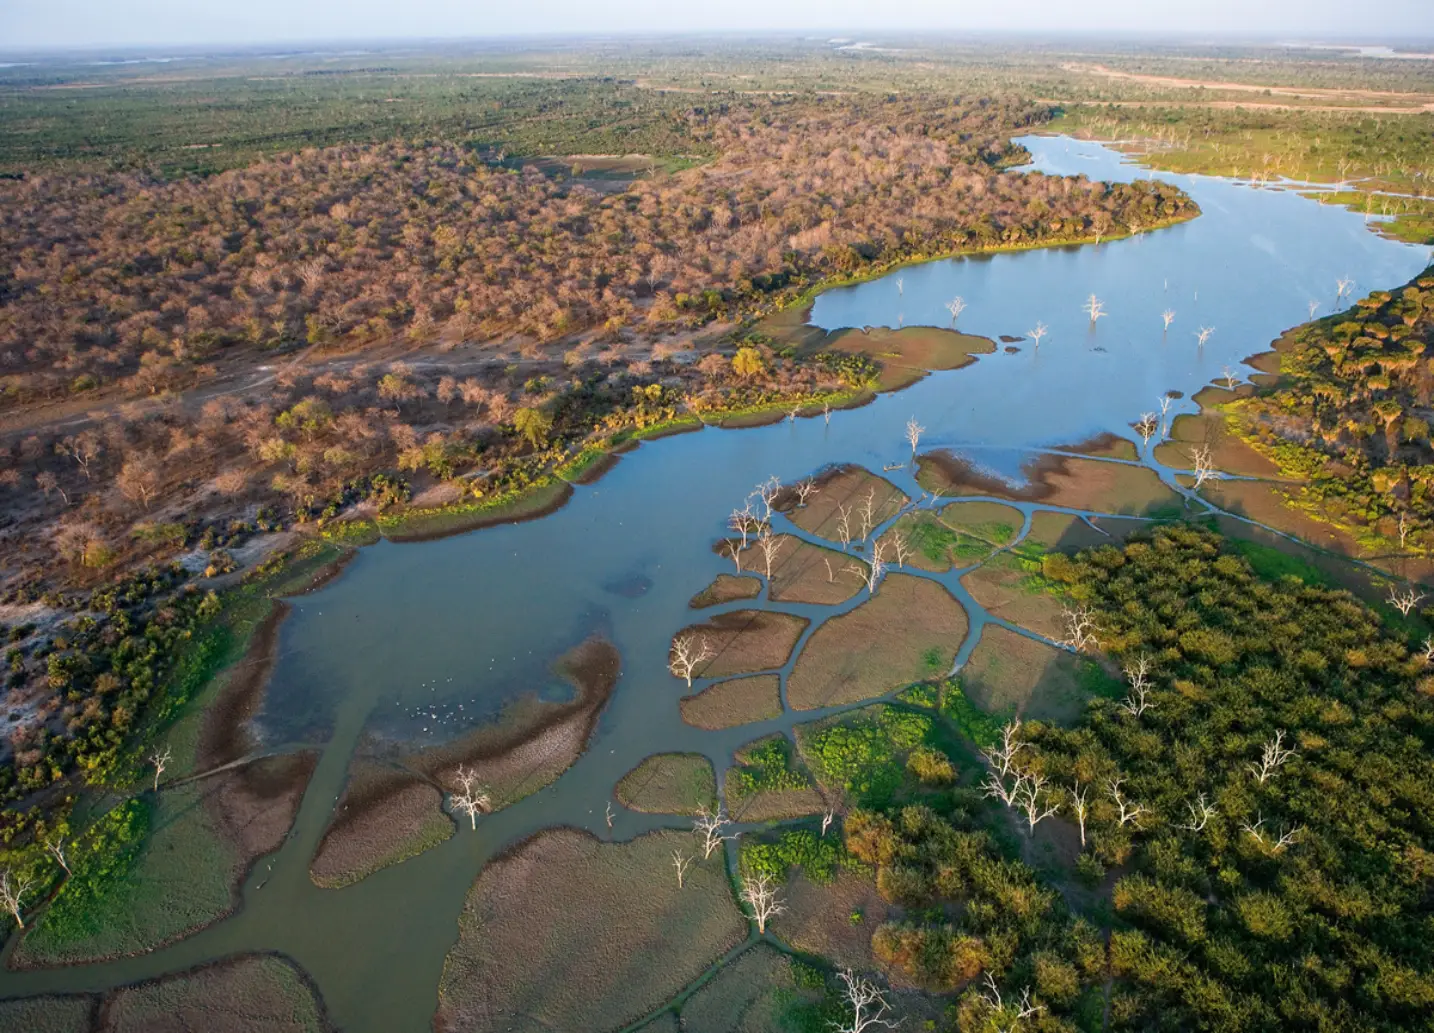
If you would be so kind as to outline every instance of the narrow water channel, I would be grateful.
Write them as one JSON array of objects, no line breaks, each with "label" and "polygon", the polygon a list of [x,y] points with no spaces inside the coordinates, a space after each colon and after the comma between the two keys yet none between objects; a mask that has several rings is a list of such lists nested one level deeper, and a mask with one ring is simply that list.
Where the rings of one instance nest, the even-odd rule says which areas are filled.
[{"label": "narrow water channel", "polygon": [[[1340,277],[1354,278],[1358,293],[1402,284],[1426,266],[1427,250],[1379,238],[1358,215],[1289,193],[1207,177],[1158,175],[1189,191],[1205,214],[1187,224],[1101,245],[1010,253],[929,263],[820,296],[810,318],[823,328],[951,323],[945,304],[959,294],[967,303],[959,329],[991,337],[1023,336],[1040,321],[1051,329],[1037,351],[1028,339],[860,409],[745,431],[706,430],[644,445],[549,518],[417,545],[383,543],[364,550],[333,584],[293,601],[259,728],[271,748],[306,741],[324,747],[292,836],[276,855],[256,867],[239,914],[177,944],[142,957],[55,970],[0,974],[0,996],[103,989],[243,951],[283,951],[315,977],[334,1022],[349,1033],[416,1033],[430,1028],[444,956],[453,944],[464,896],[488,858],[541,828],[567,824],[620,840],[679,820],[618,810],[611,831],[603,818],[614,784],[646,755],[670,751],[705,752],[722,772],[736,746],[820,715],[808,711],[719,733],[683,725],[677,701],[687,690],[665,670],[671,635],[694,619],[687,600],[731,564],[710,549],[729,513],[763,479],[796,480],[832,463],[857,463],[875,471],[909,455],[902,428],[911,415],[928,428],[921,447],[951,447],[992,472],[1014,477],[1034,451],[1080,442],[1107,431],[1131,438],[1130,424],[1169,390],[1190,395],[1252,353],[1307,316],[1309,300],[1329,312]],[[585,756],[551,787],[458,833],[440,847],[343,890],[318,889],[307,868],[361,736],[376,734],[423,744],[442,741],[492,716],[502,702],[525,692],[562,693],[551,662],[596,629],[605,633],[622,655],[622,676]],[[1039,172],[1119,180],[1148,174],[1105,147],[1060,137],[1024,138]],[[940,578],[969,610],[973,628],[958,663],[974,643],[985,617],[953,575]],[[908,466],[884,474],[915,499],[921,493]],[[818,620],[850,607],[773,606]],[[1093,324],[1081,308],[1094,292],[1110,315]],[[1194,336],[1201,326],[1215,329],[1202,349]],[[1161,311],[1177,313],[1169,332],[1162,332]]]}]

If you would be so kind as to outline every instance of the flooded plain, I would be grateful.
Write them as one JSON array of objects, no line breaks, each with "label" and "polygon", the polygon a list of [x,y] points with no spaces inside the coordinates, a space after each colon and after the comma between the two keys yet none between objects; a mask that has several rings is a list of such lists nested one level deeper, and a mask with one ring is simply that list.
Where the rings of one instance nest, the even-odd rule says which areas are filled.
[{"label": "flooded plain", "polygon": [[[280,631],[277,660],[257,726],[266,751],[316,745],[323,750],[289,840],[251,873],[237,914],[169,947],[142,956],[86,966],[0,974],[0,996],[91,991],[158,976],[239,952],[276,951],[290,956],[314,979],[335,1024],[353,1033],[412,1033],[431,1028],[445,956],[453,946],[465,895],[489,859],[538,830],[564,824],[621,841],[657,827],[688,827],[687,819],[625,810],[612,796],[616,782],[650,753],[689,752],[708,755],[721,777],[736,747],[830,712],[801,711],[737,728],[706,732],[683,723],[677,705],[687,688],[665,669],[671,636],[693,620],[754,605],[811,618],[813,626],[864,601],[865,594],[835,607],[739,602],[694,614],[687,601],[733,563],[712,551],[731,511],[770,476],[789,483],[836,463],[855,463],[881,474],[914,499],[924,495],[911,464],[884,470],[911,457],[902,429],[911,416],[926,428],[921,449],[947,448],[992,474],[1016,479],[1031,457],[1110,433],[1133,439],[1130,426],[1168,391],[1185,395],[1171,413],[1194,410],[1187,397],[1257,352],[1309,314],[1309,301],[1329,313],[1342,277],[1356,281],[1355,295],[1404,283],[1427,265],[1427,251],[1378,237],[1353,213],[1285,192],[1208,177],[1156,174],[1185,188],[1204,212],[1190,223],[1100,245],[1014,252],[928,263],[819,296],[810,320],[822,328],[952,324],[947,304],[958,295],[967,303],[957,328],[1004,343],[965,369],[935,375],[859,409],[740,431],[709,429],[644,445],[549,517],[422,544],[383,543],[364,549],[332,584],[296,600]],[[308,870],[357,748],[374,738],[420,746],[439,743],[491,720],[503,704],[529,693],[562,700],[571,689],[552,671],[554,660],[595,633],[614,643],[623,663],[619,681],[582,758],[552,785],[409,860],[336,891],[315,886]],[[1149,174],[1105,147],[1060,137],[1025,138],[1039,172],[1122,180]],[[932,575],[966,607],[972,628],[956,654],[959,667],[988,619],[954,573]],[[1082,308],[1094,293],[1109,314],[1094,322]],[[1039,323],[1049,328],[1037,349],[1025,335]],[[1176,312],[1167,333],[1160,314]]]}]

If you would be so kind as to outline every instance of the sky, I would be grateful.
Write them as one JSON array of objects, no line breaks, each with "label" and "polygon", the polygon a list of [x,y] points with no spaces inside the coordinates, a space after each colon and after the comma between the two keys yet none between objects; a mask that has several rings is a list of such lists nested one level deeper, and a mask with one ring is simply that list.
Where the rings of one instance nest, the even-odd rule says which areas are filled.
[{"label": "sky", "polygon": [[110,47],[499,36],[563,33],[654,33],[763,30],[902,31],[1104,31],[1287,36],[1293,39],[1377,36],[1381,30],[1397,40],[1434,36],[1434,0],[1215,0],[867,0],[687,0],[617,0],[605,4],[587,0],[151,0],[0,0],[0,51],[33,48]]}]

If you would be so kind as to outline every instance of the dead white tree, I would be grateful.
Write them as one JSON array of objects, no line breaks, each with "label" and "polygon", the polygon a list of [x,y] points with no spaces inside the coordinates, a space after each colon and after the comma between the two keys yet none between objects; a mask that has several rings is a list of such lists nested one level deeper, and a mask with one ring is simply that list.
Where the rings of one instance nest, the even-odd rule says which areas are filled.
[{"label": "dead white tree", "polygon": [[1406,548],[1406,543],[1409,532],[1406,513],[1402,510],[1399,515],[1398,528],[1399,541],[1401,552]]},{"label": "dead white tree", "polygon": [[901,1022],[885,1018],[889,1005],[882,991],[873,983],[855,975],[851,969],[843,969],[837,975],[843,985],[842,997],[845,1004],[852,1009],[851,1019],[833,1020],[831,1027],[835,1033],[863,1033],[876,1029],[896,1029]]},{"label": "dead white tree", "polygon": [[1192,459],[1194,464],[1193,475],[1194,480],[1193,489],[1197,493],[1206,481],[1219,478],[1219,473],[1213,469],[1213,462],[1212,451],[1209,445],[1202,445],[1192,450]]},{"label": "dead white tree", "polygon": [[824,838],[834,819],[835,814],[833,810],[828,810],[823,814],[821,826],[821,836]]},{"label": "dead white tree", "polygon": [[1086,606],[1073,607],[1066,606],[1062,608],[1062,619],[1066,629],[1066,635],[1061,644],[1078,653],[1098,647],[1098,640],[1096,634],[1098,630],[1094,616]]},{"label": "dead white tree", "polygon": [[1151,663],[1150,657],[1146,654],[1142,654],[1137,660],[1124,666],[1124,672],[1130,684],[1130,691],[1127,696],[1120,704],[1121,708],[1138,718],[1146,711],[1155,707],[1155,702],[1149,697],[1152,687],[1148,676]]},{"label": "dead white tree", "polygon": [[787,415],[787,422],[794,423],[800,412],[802,407],[800,403],[799,403],[790,409]]},{"label": "dead white tree", "polygon": [[1273,739],[1263,744],[1261,761],[1247,765],[1259,784],[1264,784],[1284,763],[1297,754],[1294,750],[1283,747],[1284,730],[1277,730]]},{"label": "dead white tree", "polygon": [[1000,776],[1004,778],[1015,770],[1017,756],[1029,745],[1020,739],[1020,720],[1013,720],[1004,725],[1001,732],[1001,745],[983,750],[982,754]]},{"label": "dead white tree", "polygon": [[1146,412],[1141,414],[1139,421],[1135,425],[1135,429],[1141,434],[1144,444],[1148,445],[1149,441],[1159,432],[1160,424],[1154,412]]},{"label": "dead white tree", "polygon": [[1030,987],[1024,988],[1020,999],[1009,1005],[1004,1004],[993,975],[987,970],[984,981],[984,988],[978,991],[978,996],[987,1006],[991,1014],[988,1018],[1000,1033],[1016,1033],[1024,1021],[1034,1017],[1046,1009],[1041,1005],[1030,1003]]},{"label": "dead white tree", "polygon": [[807,506],[809,497],[817,491],[816,486],[814,481],[810,479],[806,479],[797,482],[794,489],[797,495],[799,508],[804,508]]},{"label": "dead white tree", "polygon": [[1311,300],[1307,302],[1308,310],[1308,315],[1309,319],[1313,320],[1319,304],[1316,300]]},{"label": "dead white tree", "polygon": [[1027,336],[1033,340],[1034,348],[1038,351],[1042,338],[1048,334],[1048,327],[1042,322],[1038,322],[1033,330],[1028,332]]},{"label": "dead white tree", "polygon": [[46,849],[69,876],[72,873],[65,854],[65,844],[62,836],[57,835],[52,838],[47,838],[44,843]]},{"label": "dead white tree", "polygon": [[1279,854],[1298,839],[1303,832],[1303,826],[1297,826],[1272,832],[1264,831],[1265,819],[1257,813],[1257,821],[1253,824],[1246,822],[1241,824],[1241,829],[1250,835],[1267,854]]},{"label": "dead white tree", "polygon": [[830,403],[824,400],[823,405],[823,412],[824,420],[827,425],[830,423],[831,411]]},{"label": "dead white tree", "polygon": [[891,536],[891,543],[895,551],[897,566],[903,569],[907,559],[911,553],[910,545],[905,535],[895,531]]},{"label": "dead white tree", "polygon": [[1015,779],[1008,784],[1006,778],[993,773],[989,774],[986,781],[980,787],[983,791],[983,796],[999,798],[1004,806],[1011,808],[1017,807],[1026,778],[1023,774],[1017,773]]},{"label": "dead white tree", "polygon": [[1207,801],[1206,795],[1202,792],[1194,803],[1186,802],[1190,817],[1188,822],[1177,825],[1177,828],[1195,832],[1203,831],[1211,818],[1215,817],[1218,813],[1215,807]]},{"label": "dead white tree", "polygon": [[1083,786],[1077,781],[1074,786],[1069,790],[1071,798],[1071,809],[1077,818],[1082,850],[1086,845],[1086,820],[1088,812],[1088,798],[1089,786]]},{"label": "dead white tree", "polygon": [[1392,583],[1389,587],[1389,595],[1387,601],[1399,611],[1401,615],[1407,617],[1416,605],[1425,597],[1423,593],[1418,593],[1412,585],[1406,585],[1403,590],[1398,590]]},{"label": "dead white tree", "polygon": [[1215,328],[1203,326],[1193,335],[1197,337],[1197,346],[1202,349],[1210,337],[1215,332]]},{"label": "dead white tree", "polygon": [[730,557],[734,562],[736,570],[740,575],[742,569],[741,562],[741,554],[742,548],[735,539],[729,539],[724,542],[722,546],[728,553]]},{"label": "dead white tree", "polygon": [[839,541],[844,551],[848,548],[852,540],[851,521],[851,507],[838,504],[839,517],[836,530]]},{"label": "dead white tree", "polygon": [[961,296],[957,296],[945,305],[951,316],[951,324],[954,326],[960,315],[968,305]]},{"label": "dead white tree", "polygon": [[907,421],[905,428],[905,434],[906,438],[910,444],[913,456],[915,456],[921,436],[926,429],[918,423],[914,416]]},{"label": "dead white tree", "polygon": [[725,841],[735,837],[722,833],[731,823],[720,809],[715,813],[709,812],[704,805],[699,811],[693,823],[694,830],[702,839],[703,859],[708,859],[715,850]]},{"label": "dead white tree", "polygon": [[773,503],[780,492],[781,486],[779,479],[774,476],[757,486],[754,492],[764,506],[763,521],[771,521]]},{"label": "dead white tree", "polygon": [[1350,278],[1345,277],[1337,280],[1337,302],[1345,297],[1349,295],[1354,285],[1354,281]]},{"label": "dead white tree", "polygon": [[749,496],[743,509],[739,510],[734,509],[729,517],[728,523],[730,528],[741,536],[743,549],[747,548],[749,535],[756,531],[762,523],[752,511],[751,500]]},{"label": "dead white tree", "polygon": [[1028,823],[1028,832],[1033,833],[1035,827],[1042,821],[1058,813],[1060,806],[1058,801],[1052,802],[1047,779],[1035,772],[1018,779],[1020,786],[1015,796],[1015,807],[1023,813]]},{"label": "dead white tree", "polygon": [[1422,661],[1426,666],[1434,663],[1434,636],[1426,636],[1423,645]]},{"label": "dead white tree", "polygon": [[863,500],[862,507],[862,529],[860,537],[863,541],[869,536],[875,525],[874,516],[874,502],[876,489],[872,487]]},{"label": "dead white tree", "polygon": [[831,565],[829,557],[823,556],[823,561],[826,567],[828,575],[828,583],[835,583],[834,571]]},{"label": "dead white tree", "polygon": [[455,773],[454,779],[458,787],[450,793],[451,808],[456,813],[462,813],[470,818],[470,827],[476,830],[476,817],[481,813],[487,813],[491,806],[491,798],[486,788],[479,784],[477,774],[473,770],[460,766]]},{"label": "dead white tree", "polygon": [[757,923],[759,934],[764,934],[767,922],[776,915],[785,911],[786,907],[776,895],[776,887],[769,876],[764,873],[753,878],[749,876],[743,880],[742,900],[752,909],[753,916]]},{"label": "dead white tree", "polygon": [[765,530],[758,540],[758,544],[764,559],[765,576],[769,582],[772,577],[772,570],[773,564],[781,548],[782,539],[771,534],[769,530]]},{"label": "dead white tree", "polygon": [[1135,804],[1125,798],[1121,790],[1122,779],[1113,779],[1108,781],[1107,786],[1108,793],[1118,809],[1118,819],[1121,826],[1133,823],[1139,829],[1139,819],[1148,812],[1144,806]]},{"label": "dead white tree", "polygon": [[157,791],[159,779],[173,758],[170,748],[166,746],[162,751],[156,750],[151,753],[148,760],[154,768],[153,789]]},{"label": "dead white tree", "polygon": [[904,295],[904,278],[898,277],[895,281],[898,288],[899,295]]},{"label": "dead white tree", "polygon": [[679,889],[683,888],[686,871],[694,859],[691,857],[684,857],[680,851],[674,850],[671,854],[676,873]]},{"label": "dead white tree", "polygon": [[25,926],[22,916],[23,901],[32,884],[32,879],[15,875],[8,869],[2,869],[0,873],[0,905],[13,916],[19,928],[23,930]]},{"label": "dead white tree", "polygon": [[864,565],[855,562],[847,566],[845,570],[852,573],[864,581],[869,594],[874,594],[877,585],[886,569],[881,553],[880,543],[875,544],[870,562]]},{"label": "dead white tree", "polygon": [[1227,365],[1223,367],[1222,378],[1225,382],[1227,390],[1233,391],[1237,385],[1240,379],[1238,373]]},{"label": "dead white tree", "polygon": [[1168,309],[1162,312],[1163,328],[1167,332],[1176,315],[1174,310]]},{"label": "dead white tree", "polygon": [[669,656],[669,669],[672,674],[685,680],[687,686],[691,688],[696,668],[716,655],[705,637],[687,633],[674,639]]},{"label": "dead white tree", "polygon": [[613,828],[615,814],[611,802],[608,802],[605,807],[605,821],[606,825],[609,829]]},{"label": "dead white tree", "polygon": [[1089,316],[1092,324],[1096,323],[1100,317],[1101,318],[1108,314],[1105,310],[1103,302],[1093,293],[1089,297],[1083,309]]},{"label": "dead white tree", "polygon": [[1161,419],[1161,434],[1162,438],[1166,435],[1168,427],[1168,422],[1167,418],[1169,410],[1173,402],[1172,398],[1168,394],[1160,396],[1159,402]]}]

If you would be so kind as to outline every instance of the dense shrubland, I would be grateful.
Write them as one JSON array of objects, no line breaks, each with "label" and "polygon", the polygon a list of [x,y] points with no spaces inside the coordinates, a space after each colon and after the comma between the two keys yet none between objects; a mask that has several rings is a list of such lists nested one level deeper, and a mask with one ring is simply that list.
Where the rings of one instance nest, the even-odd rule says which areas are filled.
[{"label": "dense shrubland", "polygon": [[1277,385],[1257,390],[1255,397],[1228,406],[1239,431],[1293,475],[1309,480],[1303,497],[1324,518],[1351,526],[1366,535],[1398,543],[1400,548],[1428,548],[1434,523],[1434,452],[1430,435],[1431,403],[1434,381],[1427,350],[1434,339],[1434,276],[1428,271],[1404,287],[1370,294],[1348,310],[1292,331],[1280,344],[1280,376]]}]

